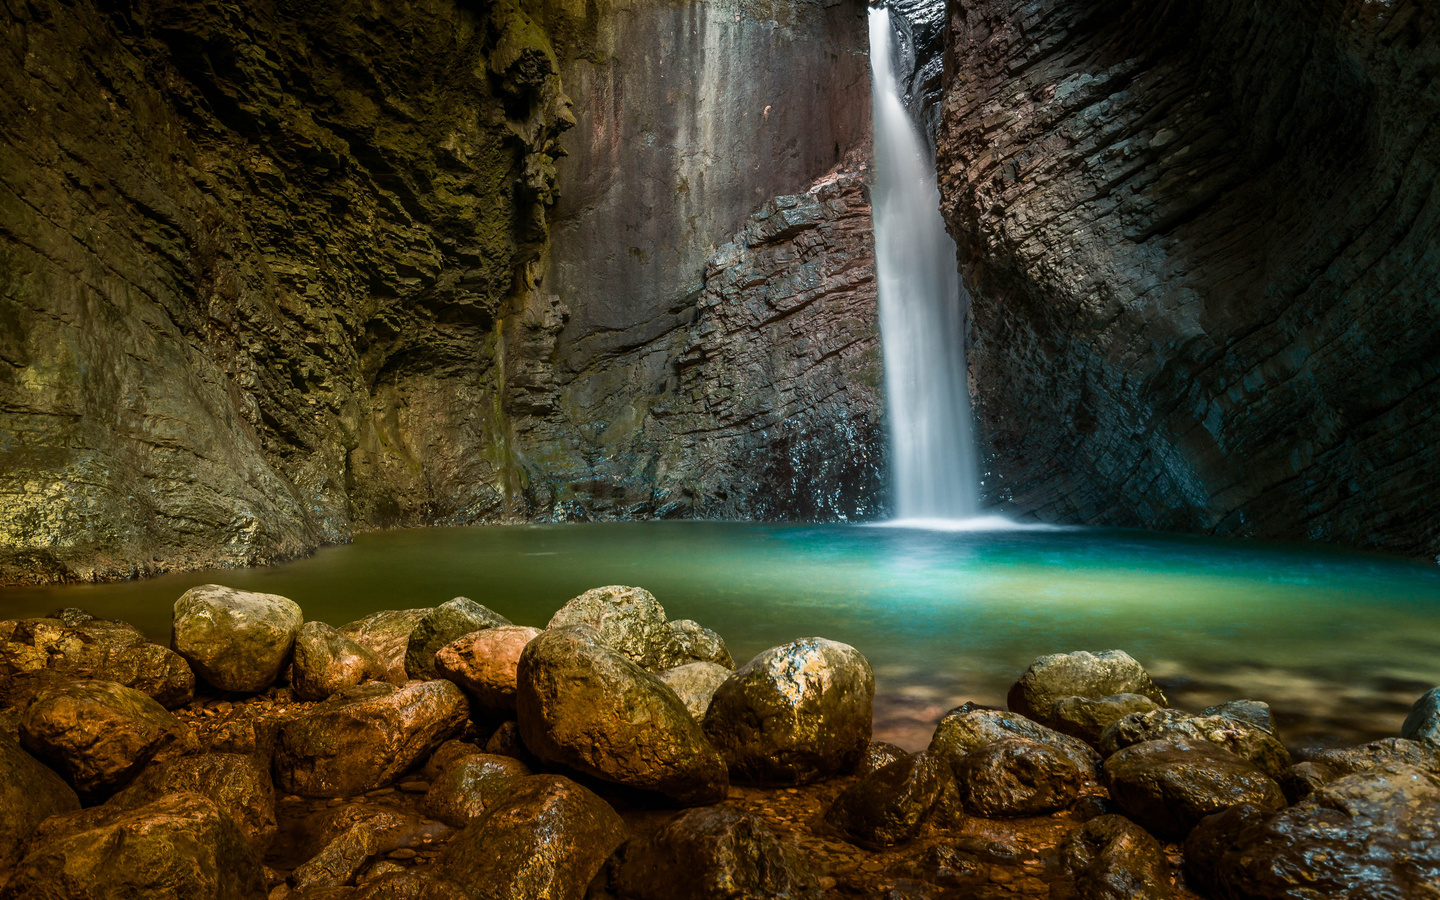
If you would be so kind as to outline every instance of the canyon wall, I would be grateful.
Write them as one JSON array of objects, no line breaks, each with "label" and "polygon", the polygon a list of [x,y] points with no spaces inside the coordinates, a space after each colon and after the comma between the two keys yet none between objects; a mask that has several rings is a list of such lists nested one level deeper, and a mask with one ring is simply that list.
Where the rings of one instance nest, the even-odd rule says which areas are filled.
[{"label": "canyon wall", "polygon": [[[877,441],[873,310],[865,311],[868,206],[858,181],[840,172],[806,193],[867,138],[863,4],[601,3],[307,2],[267,0],[240,6],[167,0],[2,0],[0,83],[0,584],[125,577],[169,568],[268,563],[372,527],[619,515],[850,515],[870,509]],[[759,149],[718,174],[698,153],[708,118],[742,96],[722,133],[738,147],[753,128],[775,128]],[[713,214],[661,214],[635,201],[648,178],[660,194],[687,187],[719,202]],[[756,57],[770,53],[808,59],[813,83],[791,89]],[[860,109],[817,129],[798,110],[816,97]],[[600,247],[617,247],[620,260],[664,259],[662,268],[610,270]],[[584,249],[553,256],[552,219]],[[576,203],[558,220],[553,207],[564,183],[576,189]],[[819,479],[799,470],[816,454],[834,463]],[[651,135],[676,164],[643,161]],[[804,317],[823,336],[786,344]],[[605,165],[627,173],[608,186],[589,167]],[[755,412],[758,403],[792,414],[771,422]],[[679,68],[681,87],[669,95],[658,86]],[[854,452],[836,460],[836,442],[855,437]],[[644,232],[627,238],[621,211]],[[672,19],[693,31],[661,34]]]},{"label": "canyon wall", "polygon": [[973,296],[971,380],[989,465],[987,496],[1013,511],[1040,519],[1323,540],[1431,556],[1440,551],[1440,205],[1440,13],[1416,0],[1284,0],[1263,4],[1223,0],[1177,0],[1139,5],[1123,0],[950,0],[950,46],[938,161],[944,210]]}]

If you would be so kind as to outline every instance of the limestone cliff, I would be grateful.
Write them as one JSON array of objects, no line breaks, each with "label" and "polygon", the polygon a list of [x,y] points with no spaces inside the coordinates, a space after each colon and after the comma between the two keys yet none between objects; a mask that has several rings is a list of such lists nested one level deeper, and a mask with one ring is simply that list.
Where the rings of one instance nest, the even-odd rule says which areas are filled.
[{"label": "limestone cliff", "polygon": [[943,204],[973,295],[971,377],[990,464],[987,492],[1013,509],[1050,521],[1143,525],[1229,534],[1311,538],[1432,555],[1440,551],[1440,290],[1440,202],[1436,196],[1440,155],[1440,20],[1434,7],[1411,0],[1284,0],[1261,4],[1211,0],[1134,4],[1124,0],[950,0],[950,52],[938,158]]}]

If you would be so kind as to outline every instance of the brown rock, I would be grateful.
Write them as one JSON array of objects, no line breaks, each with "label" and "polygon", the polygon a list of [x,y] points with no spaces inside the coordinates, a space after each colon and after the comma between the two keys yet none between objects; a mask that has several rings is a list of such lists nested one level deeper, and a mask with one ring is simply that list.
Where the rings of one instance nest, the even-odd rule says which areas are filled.
[{"label": "brown rock", "polygon": [[417,608],[404,610],[388,610],[375,613],[341,627],[339,632],[374,652],[385,668],[385,680],[401,687],[410,679],[405,669],[405,658],[410,635],[419,623],[434,608]]},{"label": "brown rock", "polygon": [[1291,766],[1280,778],[1281,785],[1291,802],[1297,802],[1308,797],[1313,791],[1342,777],[1388,765],[1399,764],[1412,766],[1440,776],[1440,746],[1427,742],[1412,741],[1401,738],[1386,738],[1355,747],[1322,751],[1314,754],[1304,762]]},{"label": "brown rock", "polygon": [[1083,651],[1043,656],[1033,662],[1008,692],[1007,701],[1010,710],[1052,727],[1050,716],[1056,702],[1068,697],[1098,699],[1123,694],[1137,694],[1147,697],[1160,706],[1166,706],[1165,694],[1153,683],[1145,669],[1124,651],[1110,650],[1097,653]]},{"label": "brown rock", "polygon": [[67,619],[52,617],[14,622],[0,645],[0,701],[23,708],[43,689],[74,680],[100,680],[118,683],[145,693],[170,710],[184,705],[192,699],[196,680],[187,662],[171,650],[149,642],[141,631],[131,625],[72,615]]},{"label": "brown rock", "polygon": [[295,641],[292,686],[299,698],[305,700],[323,700],[342,690],[386,675],[386,667],[374,652],[321,622],[307,622],[300,629]]},{"label": "brown rock", "polygon": [[870,849],[882,849],[908,840],[916,834],[925,818],[935,806],[954,779],[948,763],[924,753],[902,757],[858,780],[839,795],[824,814],[825,823],[851,842]]},{"label": "brown rock", "polygon": [[1012,738],[988,744],[966,755],[955,770],[965,810],[974,815],[993,818],[1044,814],[1067,808],[1074,803],[1088,778],[1087,773],[1061,752],[1042,743],[1019,738]]},{"label": "brown rock", "polygon": [[533,773],[524,763],[510,757],[486,754],[465,756],[443,770],[429,788],[424,799],[424,809],[429,816],[458,828],[463,828],[490,808],[507,797],[519,780]]},{"label": "brown rock", "polygon": [[1169,900],[1176,895],[1171,887],[1170,866],[1163,847],[1143,828],[1120,815],[1101,815],[1087,822],[1067,836],[1061,848],[1062,859],[1073,878],[1079,900]]},{"label": "brown rock", "polygon": [[510,625],[509,620],[469,598],[457,597],[428,611],[415,626],[409,637],[405,657],[405,668],[411,678],[432,679],[436,677],[435,655],[444,646],[465,635],[495,627]]},{"label": "brown rock", "polygon": [[863,777],[880,770],[891,763],[912,755],[896,745],[879,741],[872,741],[868,746],[864,756],[856,768],[856,774]]},{"label": "brown rock", "polygon": [[199,677],[220,690],[250,693],[266,690],[275,682],[289,661],[295,638],[303,622],[301,608],[288,598],[276,595],[241,591],[214,584],[189,589],[175,602],[172,620],[172,646],[191,666]]},{"label": "brown rock", "polygon": [[693,662],[658,672],[658,677],[675,692],[698,723],[703,721],[714,694],[730,675],[732,670],[718,664],[707,662]]},{"label": "brown rock", "polygon": [[960,764],[968,754],[992,743],[1013,738],[1019,738],[1045,744],[1063,754],[1090,778],[1094,778],[1101,758],[1084,742],[1046,727],[1018,714],[985,708],[972,703],[967,703],[946,714],[937,726],[927,751],[949,761],[958,774]]},{"label": "brown rock", "polygon": [[22,849],[38,825],[46,818],[79,809],[80,803],[75,791],[51,770],[22,749],[18,742],[5,735],[0,735],[0,873],[9,872],[20,859]]},{"label": "brown rock", "polygon": [[1112,798],[1125,814],[1158,836],[1183,838],[1203,817],[1246,802],[1270,811],[1285,806],[1285,797],[1275,781],[1249,763],[1209,742],[1198,740],[1156,740],[1124,748],[1107,759],[1103,769]]},{"label": "brown rock", "polygon": [[528,642],[541,633],[538,629],[520,626],[500,626],[463,636],[444,646],[435,654],[435,669],[438,676],[453,681],[465,691],[476,708],[494,711],[513,712],[515,708],[516,673],[521,653]]},{"label": "brown rock", "polygon": [[186,792],[204,796],[233,820],[259,856],[264,856],[277,832],[276,797],[268,765],[263,765],[251,756],[223,753],[212,753],[152,762],[142,770],[130,785],[109,800],[105,806],[117,809],[135,809],[149,804],[168,794]]},{"label": "brown rock", "polygon": [[1159,710],[1159,706],[1150,698],[1136,694],[1121,694],[1098,699],[1079,697],[1068,697],[1055,701],[1046,720],[1055,731],[1081,739],[1093,746],[1098,745],[1106,728],[1118,719],[1133,713],[1143,713]]},{"label": "brown rock", "polygon": [[553,629],[582,624],[594,628],[600,641],[647,670],[659,671],[677,664],[677,636],[670,630],[664,609],[648,591],[638,587],[608,586],[589,590],[568,602],[552,618],[546,628]]},{"label": "brown rock", "polygon": [[1122,748],[1146,741],[1171,739],[1208,741],[1252,763],[1274,779],[1282,777],[1291,764],[1290,754],[1279,740],[1271,733],[1247,722],[1225,716],[1198,717],[1176,710],[1165,709],[1146,713],[1134,713],[1118,719],[1105,729],[1100,739],[1100,751],[1107,756]]}]

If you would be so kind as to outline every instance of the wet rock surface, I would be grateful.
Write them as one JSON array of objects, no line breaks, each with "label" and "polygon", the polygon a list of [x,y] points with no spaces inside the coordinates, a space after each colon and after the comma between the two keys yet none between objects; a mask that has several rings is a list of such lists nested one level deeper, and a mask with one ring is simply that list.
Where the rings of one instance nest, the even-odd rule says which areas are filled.
[{"label": "wet rock surface", "polygon": [[62,610],[47,618],[14,621],[0,627],[0,703],[24,707],[42,690],[72,680],[99,680],[115,682],[145,693],[170,710],[186,703],[194,696],[195,677],[187,662],[172,650],[149,642],[140,630],[126,623],[99,620],[75,610]]},{"label": "wet rock surface", "polygon": [[1089,773],[1063,753],[1045,744],[1020,738],[1009,738],[988,744],[966,755],[955,769],[965,810],[974,815],[989,817],[1021,816],[1043,814],[1066,808],[1073,804],[1088,780]]},{"label": "wet rock surface", "polygon": [[693,663],[709,663],[733,670],[735,663],[722,637],[716,632],[692,620],[673,620],[667,626],[673,637],[672,647],[675,655],[668,668],[673,668]]},{"label": "wet rock surface", "polygon": [[1440,745],[1440,688],[1435,688],[1420,697],[1411,708],[1401,728],[1401,737],[1407,739]]},{"label": "wet rock surface", "polygon": [[273,684],[289,660],[295,639],[304,619],[300,607],[289,599],[275,595],[240,591],[218,585],[207,585],[190,589],[174,604],[172,646],[192,667],[200,678],[220,690],[247,693],[263,691]]},{"label": "wet rock surface", "polygon": [[[24,846],[40,823],[49,817],[80,809],[80,802],[74,790],[56,773],[33,757],[8,735],[0,735],[0,873],[8,873],[19,860]],[[6,876],[0,875],[0,886]]]},{"label": "wet rock surface", "polygon": [[758,783],[801,783],[852,770],[867,750],[871,736],[874,677],[868,662],[854,647],[820,638],[807,638],[766,650],[741,667],[716,691],[705,719],[705,731],[726,760],[735,778]]},{"label": "wet rock surface", "polygon": [[721,665],[707,662],[692,662],[659,672],[658,677],[676,693],[697,722],[703,721],[715,693],[731,674],[731,670]]},{"label": "wet rock surface", "polygon": [[1403,764],[1421,769],[1440,776],[1440,746],[1425,742],[1412,741],[1401,738],[1389,738],[1350,748],[1335,749],[1317,752],[1304,761],[1288,768],[1279,781],[1293,803],[1305,798],[1320,787],[1345,776],[1391,764]]},{"label": "wet rock surface", "polygon": [[418,625],[434,608],[418,608],[414,609],[381,611],[341,627],[339,632],[374,652],[385,668],[385,680],[402,687],[410,678],[405,669],[405,656],[408,649],[410,635]]},{"label": "wet rock surface", "polygon": [[1160,843],[1140,826],[1120,815],[1102,815],[1087,822],[1068,836],[1060,848],[1064,863],[1074,878],[1076,893],[1080,900],[1168,900],[1175,896],[1169,883],[1170,864]]},{"label": "wet rock surface", "polygon": [[411,678],[431,679],[436,677],[436,654],[448,644],[468,634],[510,624],[508,620],[478,603],[464,597],[457,597],[432,609],[416,624],[409,637],[405,657],[405,669]]},{"label": "wet rock surface", "polygon": [[1049,746],[1065,756],[1090,778],[1096,777],[1100,757],[1084,742],[1039,724],[1018,714],[985,708],[968,702],[946,714],[937,726],[927,751],[949,761],[953,767],[958,767],[968,754],[995,742],[1016,738],[1032,741]]},{"label": "wet rock surface", "polygon": [[1113,800],[1126,815],[1153,833],[1170,838],[1182,838],[1204,817],[1246,802],[1267,811],[1284,808],[1286,800],[1278,784],[1261,770],[1209,742],[1201,740],[1157,740],[1129,746],[1106,759],[1104,766],[1105,779]]},{"label": "wet rock surface", "polygon": [[302,700],[323,700],[340,691],[386,675],[387,667],[373,651],[323,623],[307,622],[300,629],[295,641],[293,653],[292,687]]},{"label": "wet rock surface", "polygon": [[1165,695],[1139,663],[1123,651],[1111,650],[1098,653],[1083,651],[1043,656],[1033,662],[1010,689],[1006,700],[1010,710],[1047,725],[1053,725],[1050,719],[1055,703],[1067,697],[1080,697],[1095,700],[1121,694],[1137,694],[1147,697],[1161,707],[1166,705]]},{"label": "wet rock surface", "polygon": [[566,603],[551,619],[547,627],[552,629],[575,625],[587,625],[594,629],[600,640],[638,665],[652,671],[659,671],[670,667],[678,654],[675,634],[670,630],[664,609],[649,592],[641,588],[618,586],[609,586],[590,590]]},{"label": "wet rock surface", "polygon": [[454,682],[465,691],[475,709],[499,712],[513,712],[515,708],[516,674],[520,656],[526,644],[541,633],[539,629],[517,626],[499,626],[461,637],[443,647],[435,654],[436,675]]},{"label": "wet rock surface", "polygon": [[1135,694],[1120,694],[1097,699],[1075,696],[1062,698],[1053,704],[1046,719],[1050,726],[1057,731],[1080,739],[1093,746],[1101,744],[1101,739],[1107,727],[1117,720],[1134,713],[1152,712],[1160,708],[1151,698]]},{"label": "wet rock surface", "polygon": [[276,795],[268,766],[250,756],[222,753],[210,753],[154,762],[147,766],[126,788],[115,795],[105,804],[107,808],[132,809],[143,807],[169,794],[187,792],[205,797],[232,820],[257,854],[263,857],[277,833]]},{"label": "wet rock surface", "polygon": [[864,847],[876,849],[892,846],[910,839],[917,833],[923,820],[942,800],[947,791],[954,792],[955,777],[947,762],[925,753],[905,756],[863,776],[840,795],[825,813],[825,821],[846,839]]},{"label": "wet rock surface", "polygon": [[1281,778],[1291,764],[1291,756],[1282,743],[1270,732],[1240,719],[1223,716],[1195,716],[1176,710],[1167,710],[1130,714],[1115,721],[1103,733],[1099,743],[1101,752],[1108,756],[1125,747],[1147,741],[1175,739],[1208,741],[1252,763],[1273,778]]},{"label": "wet rock surface", "polygon": [[453,827],[462,828],[509,795],[519,780],[532,774],[528,766],[514,758],[489,754],[477,754],[467,756],[443,768],[432,781],[424,799],[424,809],[431,816]]}]

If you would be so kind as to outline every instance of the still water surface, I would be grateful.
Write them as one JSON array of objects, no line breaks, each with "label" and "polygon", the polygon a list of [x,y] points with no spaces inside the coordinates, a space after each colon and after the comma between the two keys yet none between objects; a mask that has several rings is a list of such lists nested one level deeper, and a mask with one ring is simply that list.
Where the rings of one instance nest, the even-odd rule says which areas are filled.
[{"label": "still water surface", "polygon": [[458,595],[469,596],[521,624],[542,626],[564,601],[593,586],[631,583],[651,590],[673,618],[693,618],[722,633],[738,661],[794,637],[818,635],[854,644],[871,660],[877,675],[877,737],[920,748],[943,710],[967,700],[1000,705],[1011,681],[1038,654],[1078,649],[1126,649],[1164,682],[1177,705],[1191,709],[1242,696],[1271,702],[1291,743],[1314,746],[1396,734],[1410,701],[1440,681],[1440,567],[1397,558],[1305,545],[1282,545],[1095,529],[962,531],[847,525],[807,526],[685,522],[425,529],[369,534],[282,566],[167,575],[138,582],[0,591],[0,616],[40,615],[62,605],[136,623],[161,642],[168,641],[171,604],[187,587],[212,582],[288,596],[300,603],[307,617],[338,626],[375,610],[433,605]]}]

